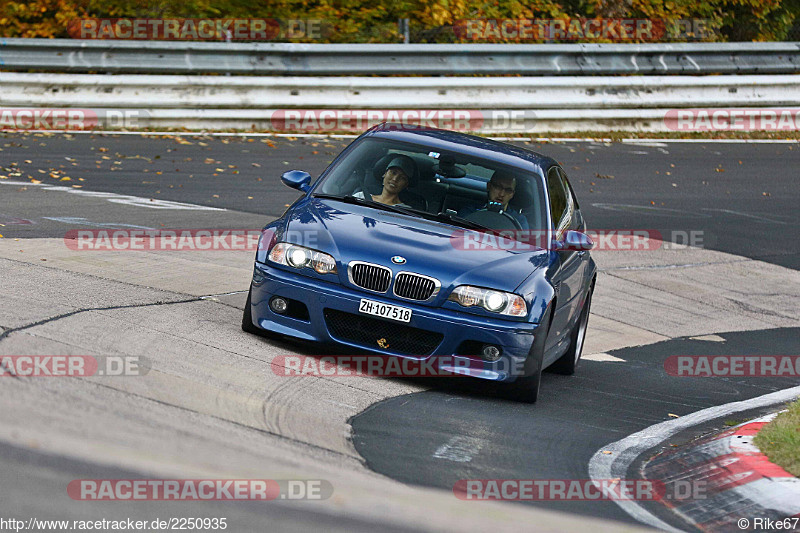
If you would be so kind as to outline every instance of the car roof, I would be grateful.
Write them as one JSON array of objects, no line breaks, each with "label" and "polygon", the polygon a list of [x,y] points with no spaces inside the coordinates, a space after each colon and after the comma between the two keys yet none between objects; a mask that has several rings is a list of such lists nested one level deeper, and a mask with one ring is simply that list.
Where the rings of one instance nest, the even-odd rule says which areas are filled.
[{"label": "car roof", "polygon": [[455,151],[498,162],[507,165],[524,169],[540,169],[542,174],[552,165],[558,164],[554,159],[534,151],[490,139],[448,130],[425,127],[391,123],[381,123],[364,134],[365,137],[375,137],[403,141],[428,146],[444,151]]}]

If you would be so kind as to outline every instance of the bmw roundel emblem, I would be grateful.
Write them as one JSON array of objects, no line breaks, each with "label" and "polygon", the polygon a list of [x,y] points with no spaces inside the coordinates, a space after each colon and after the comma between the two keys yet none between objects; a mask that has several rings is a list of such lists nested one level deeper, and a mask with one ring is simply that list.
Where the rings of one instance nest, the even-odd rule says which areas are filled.
[{"label": "bmw roundel emblem", "polygon": [[391,261],[395,264],[401,265],[406,263],[406,259],[404,257],[400,256],[392,256]]}]

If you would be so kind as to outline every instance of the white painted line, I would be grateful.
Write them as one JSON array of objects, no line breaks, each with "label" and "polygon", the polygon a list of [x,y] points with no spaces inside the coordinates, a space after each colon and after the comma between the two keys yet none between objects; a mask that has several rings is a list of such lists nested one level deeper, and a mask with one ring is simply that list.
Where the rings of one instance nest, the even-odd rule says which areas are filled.
[{"label": "white painted line", "polygon": [[677,143],[698,144],[708,143],[731,144],[741,143],[762,144],[796,144],[800,143],[800,139],[665,139],[645,139],[623,138],[618,142],[627,143],[639,144],[643,142],[664,143]]},{"label": "white painted line", "polygon": [[[657,446],[667,439],[683,430],[712,420],[739,412],[784,403],[792,400],[800,395],[800,385],[751,399],[712,407],[674,419],[667,420],[600,448],[589,461],[588,469],[590,478],[597,483],[604,479],[625,478],[630,465],[643,453]],[[632,500],[614,500],[624,511],[637,520],[651,526],[673,532],[680,531],[660,519]]]},{"label": "white painted line", "polygon": [[13,131],[5,130],[1,133],[24,134],[35,133],[71,135],[76,134],[103,135],[176,136],[217,137],[286,137],[309,138],[356,138],[358,134],[335,134],[313,133],[299,133],[295,134],[283,133],[251,132],[217,132],[195,131],[132,131],[100,130],[96,131],[88,130],[77,130],[73,131],[55,130],[27,130]]},{"label": "white painted line", "polygon": [[224,293],[210,295],[202,296],[199,298],[202,300],[206,299],[213,300],[220,296],[226,296],[238,294],[243,294],[249,292],[248,290],[242,290],[240,291],[236,291]]},{"label": "white painted line", "polygon": [[[632,142],[634,141],[629,139],[630,143],[630,144],[634,144],[638,146],[644,146],[651,147],[662,148],[666,147],[666,144],[662,142],[652,142],[648,141],[638,142]],[[622,141],[625,142],[625,140]]]},{"label": "white painted line", "polygon": [[[101,130],[97,131],[85,130],[68,131],[60,130],[30,130],[12,131],[6,130],[1,133],[12,134],[20,134],[36,133],[73,135],[78,134],[103,135],[178,136],[239,137],[322,138],[355,139],[359,134],[292,133],[246,132],[168,131],[129,131]],[[800,144],[800,139],[672,139],[664,138],[648,139],[625,138],[616,140],[610,138],[574,137],[516,137],[488,137],[496,140],[511,141],[554,142],[625,143],[646,145],[650,144],[657,145],[668,143],[720,143],[781,144]]]},{"label": "white painted line", "polygon": [[582,355],[582,359],[587,360],[605,362],[625,362],[625,360],[609,354],[603,352],[594,354]]},{"label": "white painted line", "polygon": [[657,270],[666,269],[689,268],[722,264],[731,264],[735,263],[752,261],[754,260],[748,258],[746,259],[726,261],[692,263],[681,264],[659,265],[633,266],[611,267],[597,269],[601,272],[635,270]]},{"label": "white painted line", "polygon": [[638,213],[644,211],[651,215],[664,216],[675,218],[713,218],[712,215],[671,208],[667,208],[655,206],[627,204],[605,203],[600,202],[590,204],[594,207],[607,210]]},{"label": "white painted line", "polygon": [[66,224],[87,226],[104,228],[115,229],[130,228],[148,230],[154,230],[155,228],[143,226],[121,223],[113,223],[93,222],[83,217],[41,217],[44,219],[59,222]]},{"label": "white painted line", "polygon": [[724,209],[708,208],[701,208],[702,210],[707,211],[723,212],[724,213],[731,214],[764,222],[786,225],[787,222],[780,221],[772,219],[767,217],[754,215],[746,213],[739,211]]},{"label": "white painted line", "polygon": [[447,443],[441,446],[434,452],[433,457],[448,460],[455,462],[470,462],[474,456],[479,452],[482,447],[482,442],[478,439],[473,437],[455,436],[450,439]]},{"label": "white painted line", "polygon": [[37,184],[29,182],[8,180],[0,180],[0,184],[7,185],[39,187],[43,190],[65,192],[82,196],[106,199],[108,201],[112,203],[121,204],[156,209],[193,210],[210,211],[224,211],[227,209],[204,206],[193,204],[133,196],[107,192],[100,192],[61,186],[57,186],[45,184]]},{"label": "white painted line", "polygon": [[692,337],[688,337],[692,340],[704,341],[713,342],[727,342],[723,337],[713,334],[710,335],[705,335]]},{"label": "white painted line", "polygon": [[532,141],[532,137],[501,137],[493,136],[491,137],[487,137],[491,140],[495,140],[504,142],[525,141]]}]

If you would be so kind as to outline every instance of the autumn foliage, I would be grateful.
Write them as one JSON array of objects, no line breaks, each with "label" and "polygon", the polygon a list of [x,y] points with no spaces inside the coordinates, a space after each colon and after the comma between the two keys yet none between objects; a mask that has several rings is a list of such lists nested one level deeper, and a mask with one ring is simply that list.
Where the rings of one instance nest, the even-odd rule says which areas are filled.
[{"label": "autumn foliage", "polygon": [[366,42],[402,42],[403,36],[397,20],[408,19],[411,42],[467,42],[454,28],[460,21],[479,19],[538,19],[647,18],[666,22],[689,19],[702,19],[710,22],[715,29],[713,37],[704,40],[733,41],[765,41],[800,40],[800,0],[529,0],[401,0],[377,3],[373,0],[263,0],[186,0],[178,1],[156,0],[0,0],[0,34],[5,37],[67,38],[69,22],[81,18],[251,18],[322,20],[328,29],[317,42],[351,43]]}]

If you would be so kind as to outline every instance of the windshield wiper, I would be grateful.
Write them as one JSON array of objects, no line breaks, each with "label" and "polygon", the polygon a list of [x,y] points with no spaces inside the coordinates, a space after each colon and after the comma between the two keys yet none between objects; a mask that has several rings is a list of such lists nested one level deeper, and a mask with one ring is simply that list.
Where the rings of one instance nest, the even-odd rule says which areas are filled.
[{"label": "windshield wiper", "polygon": [[492,231],[492,229],[477,223],[456,215],[446,212],[441,212],[437,214],[428,214],[433,220],[446,221],[459,226],[480,231],[484,231],[487,230]]},{"label": "windshield wiper", "polygon": [[347,203],[359,205],[363,205],[391,212],[415,216],[419,215],[423,212],[408,208],[385,204],[371,200],[368,200],[351,195],[337,195],[320,193],[312,196],[317,198],[337,200]]},{"label": "windshield wiper", "polygon": [[361,198],[351,195],[339,195],[320,193],[312,196],[316,198],[337,200],[347,203],[372,207],[383,210],[413,216],[417,216],[429,220],[449,222],[454,225],[480,231],[492,230],[492,229],[456,215],[445,212],[436,213],[432,213],[412,208],[400,207],[396,205],[389,205]]}]

